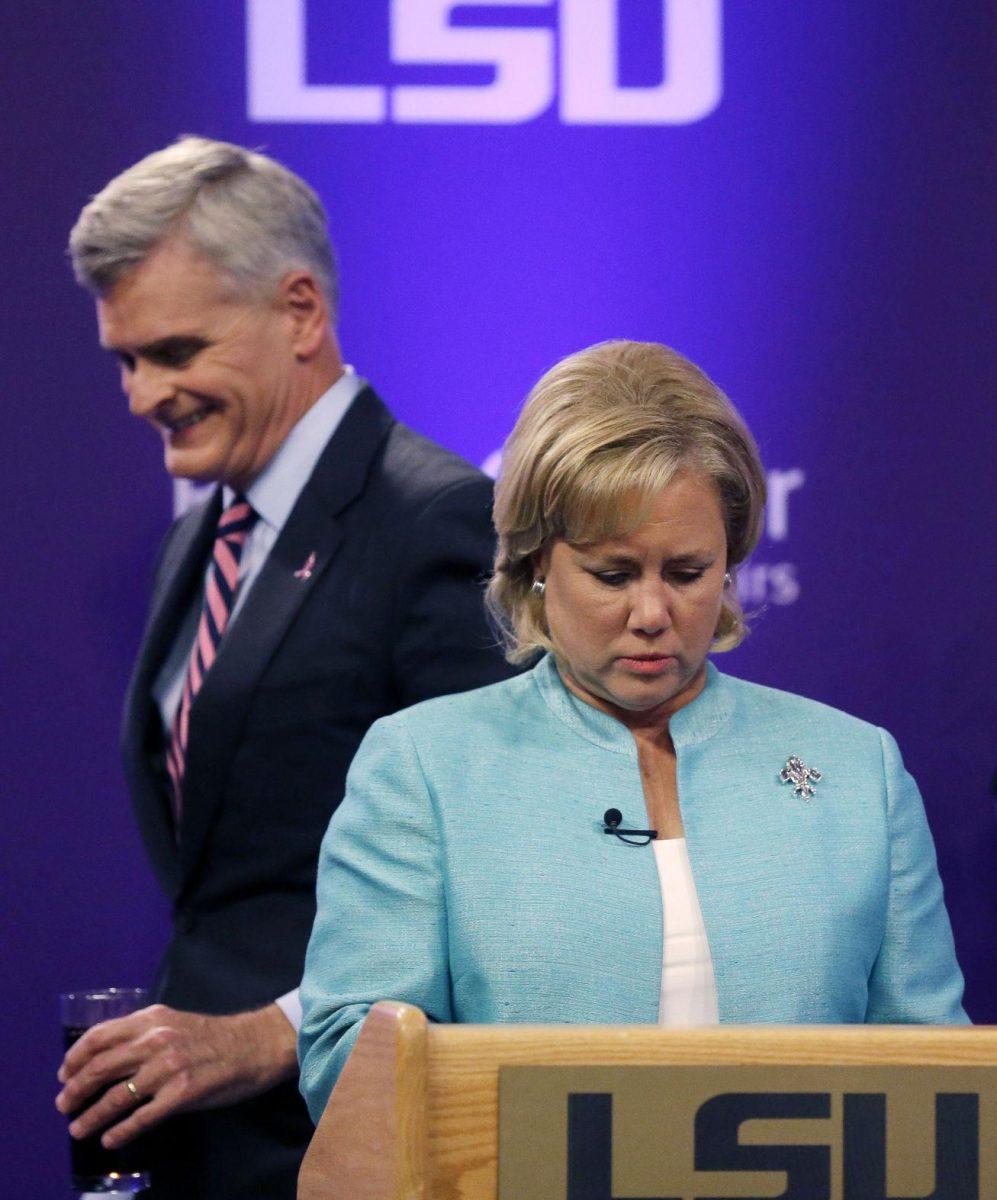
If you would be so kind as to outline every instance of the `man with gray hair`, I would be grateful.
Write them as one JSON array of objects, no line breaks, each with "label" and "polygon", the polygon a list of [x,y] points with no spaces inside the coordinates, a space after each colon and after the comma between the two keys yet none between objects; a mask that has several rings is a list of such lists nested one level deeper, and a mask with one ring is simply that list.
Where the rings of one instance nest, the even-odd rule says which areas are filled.
[{"label": "man with gray hair", "polygon": [[174,915],[152,1007],[90,1030],[65,1056],[56,1103],[77,1138],[103,1131],[104,1144],[115,1148],[164,1121],[150,1147],[155,1196],[188,1200],[290,1199],[311,1127],[296,1089],[297,986],[313,916],[316,854],[355,748],[374,719],[422,699],[495,681],[509,674],[484,620],[480,583],[492,560],[491,483],[472,467],[396,422],[369,386],[343,363],[333,325],[337,299],[334,261],[321,202],[307,184],[270,158],[224,143],[189,136],[124,171],[85,207],[69,239],[77,279],[95,294],[101,344],[117,357],[130,409],[159,431],[170,475],[216,484],[209,500],[172,525],[158,561],[151,613],[125,703],[124,764],[145,846]]}]

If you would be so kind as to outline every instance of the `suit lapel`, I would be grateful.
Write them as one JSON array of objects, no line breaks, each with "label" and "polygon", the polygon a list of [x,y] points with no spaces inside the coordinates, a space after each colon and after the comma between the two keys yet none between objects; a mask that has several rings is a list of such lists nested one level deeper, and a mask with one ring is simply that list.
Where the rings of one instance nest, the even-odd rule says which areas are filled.
[{"label": "suit lapel", "polygon": [[156,578],[161,581],[154,591],[149,617],[126,698],[123,734],[123,747],[137,819],[146,848],[164,890],[170,895],[176,890],[178,859],[169,795],[151,764],[152,743],[160,737],[161,719],[151,689],[195,595],[199,592],[221,509],[220,489],[200,508],[194,510],[179,522],[166,544]]},{"label": "suit lapel", "polygon": [[214,542],[216,529],[222,507],[221,492],[219,487],[200,509],[195,510],[182,520],[165,551],[159,574],[166,581],[154,594],[147,630],[140,656],[140,663],[146,660],[152,673],[158,672],[172,644],[178,626],[186,615],[194,592],[201,590],[205,572]]},{"label": "suit lapel", "polygon": [[181,881],[188,879],[205,845],[257,684],[305,601],[329,569],[344,535],[340,514],[362,493],[373,457],[394,421],[370,387],[358,394],[324,450],[230,630],[224,636],[215,661],[193,705],[185,771],[184,808],[180,842]]}]

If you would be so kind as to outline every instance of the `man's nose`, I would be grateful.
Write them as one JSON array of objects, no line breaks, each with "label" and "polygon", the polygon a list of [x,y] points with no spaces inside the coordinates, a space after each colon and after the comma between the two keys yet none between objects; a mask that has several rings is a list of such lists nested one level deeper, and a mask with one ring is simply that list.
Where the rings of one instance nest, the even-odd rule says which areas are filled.
[{"label": "man's nose", "polygon": [[163,402],[172,399],[175,394],[175,386],[168,372],[149,364],[138,362],[130,369],[122,368],[122,386],[128,400],[130,413],[139,417],[150,417]]},{"label": "man's nose", "polygon": [[671,596],[667,584],[659,580],[648,580],[637,585],[633,595],[629,624],[631,630],[648,634],[657,634],[669,628],[671,624],[670,606]]}]

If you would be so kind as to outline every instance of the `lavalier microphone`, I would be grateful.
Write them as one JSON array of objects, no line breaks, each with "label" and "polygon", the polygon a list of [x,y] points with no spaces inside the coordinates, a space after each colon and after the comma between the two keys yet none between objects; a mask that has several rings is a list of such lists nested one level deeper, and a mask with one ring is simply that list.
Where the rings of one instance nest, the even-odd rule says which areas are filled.
[{"label": "lavalier microphone", "polygon": [[603,815],[603,832],[617,837],[620,841],[630,845],[642,846],[646,845],[657,838],[658,831],[653,829],[636,829],[620,828],[623,819],[621,811],[615,808],[608,808]]}]

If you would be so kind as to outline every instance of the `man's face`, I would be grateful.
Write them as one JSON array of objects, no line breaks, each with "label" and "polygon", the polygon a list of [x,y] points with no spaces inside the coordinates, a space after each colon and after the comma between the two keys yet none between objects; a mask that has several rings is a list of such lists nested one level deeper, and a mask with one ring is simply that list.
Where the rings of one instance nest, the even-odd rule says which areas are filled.
[{"label": "man's face", "polygon": [[266,465],[301,413],[294,387],[296,363],[293,342],[293,319],[278,301],[237,294],[233,283],[177,235],[163,242],[96,301],[101,345],[117,354],[131,413],[147,419],[163,436],[165,469],[172,475],[202,481],[220,481],[244,491]]}]

